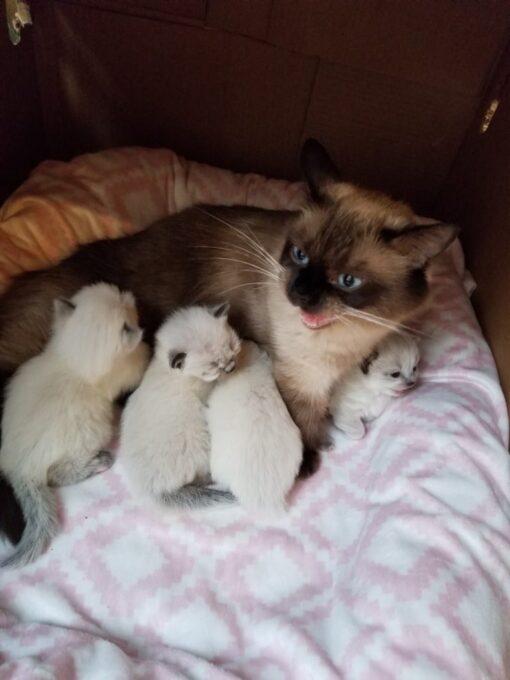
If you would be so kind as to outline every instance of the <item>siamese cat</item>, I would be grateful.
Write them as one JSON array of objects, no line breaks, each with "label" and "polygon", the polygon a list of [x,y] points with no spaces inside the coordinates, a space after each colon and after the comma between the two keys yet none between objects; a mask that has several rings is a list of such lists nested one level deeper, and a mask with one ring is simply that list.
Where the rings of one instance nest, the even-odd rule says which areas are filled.
[{"label": "siamese cat", "polygon": [[277,384],[291,414],[302,433],[305,451],[301,473],[310,475],[318,466],[317,451],[325,442],[324,429],[332,387],[343,374],[369,354],[391,329],[412,319],[426,301],[428,289],[425,271],[429,262],[452,242],[459,230],[453,225],[422,220],[405,204],[345,182],[324,148],[314,140],[307,140],[302,151],[302,166],[310,192],[310,202],[297,211],[275,211],[246,207],[195,207],[161,220],[138,234],[114,240],[97,242],[81,247],[76,253],[51,269],[19,275],[0,301],[0,373],[14,370],[18,365],[40,351],[50,332],[52,298],[71,295],[82,286],[102,279],[132,291],[139,302],[142,326],[153,333],[167,315],[180,306],[226,299],[231,305],[230,321],[241,337],[254,340],[270,353]]},{"label": "siamese cat", "polygon": [[51,337],[43,351],[23,364],[15,373],[7,386],[2,423],[3,437],[0,452],[0,469],[11,484],[22,507],[27,525],[19,547],[1,566],[21,566],[34,560],[43,550],[58,528],[56,500],[50,487],[73,484],[108,469],[113,464],[113,455],[106,449],[113,435],[115,414],[114,400],[124,391],[134,389],[141,380],[149,358],[148,347],[143,343],[133,296],[108,284],[101,283],[85,287],[70,299],[59,298],[54,301],[54,320]]}]

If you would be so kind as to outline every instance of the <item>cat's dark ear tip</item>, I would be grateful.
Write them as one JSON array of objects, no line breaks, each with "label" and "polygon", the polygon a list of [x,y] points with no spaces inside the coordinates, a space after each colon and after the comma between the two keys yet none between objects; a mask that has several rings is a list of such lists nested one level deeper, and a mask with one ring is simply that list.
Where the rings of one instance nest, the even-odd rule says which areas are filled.
[{"label": "cat's dark ear tip", "polygon": [[462,229],[461,225],[455,223],[451,223],[452,230],[454,234],[454,238],[459,236],[461,234],[462,230]]},{"label": "cat's dark ear tip", "polygon": [[222,302],[212,307],[211,310],[212,313],[215,318],[227,317],[230,309],[230,304],[227,302]]},{"label": "cat's dark ear tip", "polygon": [[315,138],[309,137],[304,142],[301,149],[300,158],[300,164],[306,175],[306,170],[311,166],[333,165],[329,154],[324,146]]},{"label": "cat's dark ear tip", "polygon": [[301,157],[306,156],[311,153],[315,153],[319,152],[321,153],[325,152],[325,149],[321,143],[317,139],[313,137],[308,137],[304,142],[302,146],[301,153]]},{"label": "cat's dark ear tip", "polygon": [[302,171],[308,186],[308,190],[313,201],[321,202],[327,199],[327,188],[330,184],[342,181],[340,173],[338,169],[325,148],[319,141],[314,138],[308,138],[304,143],[301,150],[300,161]]},{"label": "cat's dark ear tip", "polygon": [[66,316],[71,314],[76,308],[76,304],[70,300],[66,298],[62,297],[57,297],[53,302],[54,311],[57,316]]}]

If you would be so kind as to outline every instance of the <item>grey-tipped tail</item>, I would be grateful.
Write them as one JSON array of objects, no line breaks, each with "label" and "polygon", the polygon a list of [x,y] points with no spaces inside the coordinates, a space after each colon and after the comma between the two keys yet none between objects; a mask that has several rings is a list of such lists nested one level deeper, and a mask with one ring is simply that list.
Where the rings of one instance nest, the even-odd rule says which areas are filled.
[{"label": "grey-tipped tail", "polygon": [[35,560],[45,549],[50,541],[56,533],[58,528],[58,519],[56,498],[51,489],[45,486],[40,486],[26,481],[10,479],[11,483],[17,498],[22,508],[26,524],[25,530],[15,552],[3,562],[0,566],[10,568],[23,566]]},{"label": "grey-tipped tail", "polygon": [[160,497],[163,504],[176,509],[187,509],[191,510],[208,507],[233,504],[237,502],[235,496],[230,492],[206,486],[201,486],[192,484],[188,484],[175,491],[169,492],[163,492]]}]

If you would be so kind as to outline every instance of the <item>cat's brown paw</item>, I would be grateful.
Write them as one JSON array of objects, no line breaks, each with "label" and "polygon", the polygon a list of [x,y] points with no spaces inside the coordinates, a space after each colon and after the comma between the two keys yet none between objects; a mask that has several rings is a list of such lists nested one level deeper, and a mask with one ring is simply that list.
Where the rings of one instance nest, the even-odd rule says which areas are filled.
[{"label": "cat's brown paw", "polygon": [[299,471],[298,478],[303,479],[309,478],[317,472],[320,466],[320,455],[318,451],[313,449],[305,448],[303,452],[303,457],[300,469]]}]

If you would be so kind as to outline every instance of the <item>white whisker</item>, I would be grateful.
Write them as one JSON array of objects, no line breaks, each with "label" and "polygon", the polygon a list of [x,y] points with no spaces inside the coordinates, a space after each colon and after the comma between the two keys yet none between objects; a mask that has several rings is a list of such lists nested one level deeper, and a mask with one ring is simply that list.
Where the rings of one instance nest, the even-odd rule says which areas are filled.
[{"label": "white whisker", "polygon": [[251,237],[240,229],[227,221],[200,207],[197,207],[197,210],[223,224],[235,232],[238,236],[242,238],[251,245],[264,257],[274,266],[279,270],[283,269],[277,261],[262,245],[248,225],[245,226],[252,235]]},{"label": "white whisker", "polygon": [[226,261],[233,262],[238,264],[242,264],[250,268],[253,272],[257,272],[262,274],[277,281],[281,278],[273,272],[251,262],[245,260],[241,260],[234,258],[215,256],[211,258],[194,258],[194,261],[203,262]]},{"label": "white whisker", "polygon": [[354,329],[354,324],[344,315],[339,315],[335,316],[335,319],[341,322],[350,329]]},{"label": "white whisker", "polygon": [[351,315],[355,315],[360,318],[393,328],[397,331],[410,333],[423,336],[427,335],[421,331],[406,324],[398,322],[394,322],[377,315],[362,310],[350,309],[348,311]]},{"label": "white whisker", "polygon": [[344,314],[353,318],[361,319],[362,320],[388,329],[389,330],[402,334],[406,332],[404,331],[393,324],[389,322],[382,321],[376,318],[372,318],[360,315],[354,312],[347,311]]},{"label": "white whisker", "polygon": [[[273,263],[264,258],[256,251],[234,244],[229,246],[213,245],[198,244],[193,246],[195,248],[210,249],[228,253],[238,253],[245,254],[251,257],[255,257],[257,262],[262,266],[270,265],[273,268]],[[281,266],[277,271],[284,270]]]},{"label": "white whisker", "polygon": [[231,292],[240,288],[251,286],[270,286],[275,285],[271,282],[265,281],[258,282],[251,282],[239,284],[235,286],[226,289],[217,294],[218,298],[220,298],[227,293]]},{"label": "white whisker", "polygon": [[399,326],[400,324],[392,322],[388,320],[375,316],[357,313],[360,311],[356,310],[352,311],[350,310],[345,312],[345,315],[350,317],[357,318],[370,323],[386,328],[391,331],[398,333],[402,335],[406,335],[410,332],[407,328]]}]

